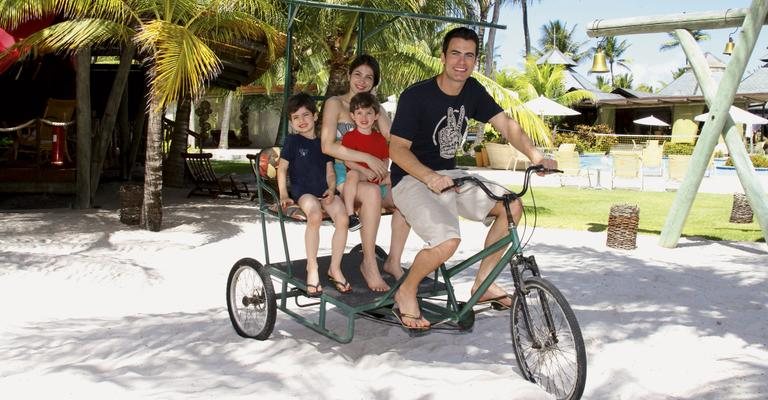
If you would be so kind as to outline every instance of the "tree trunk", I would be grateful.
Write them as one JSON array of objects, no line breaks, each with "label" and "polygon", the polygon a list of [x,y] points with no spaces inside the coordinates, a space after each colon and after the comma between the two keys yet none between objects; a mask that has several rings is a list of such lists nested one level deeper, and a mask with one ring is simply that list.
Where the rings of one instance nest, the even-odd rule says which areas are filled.
[{"label": "tree trunk", "polygon": [[162,223],[162,164],[163,160],[162,147],[162,111],[157,100],[152,98],[149,113],[147,135],[147,142],[145,168],[144,197],[141,213],[141,219],[140,223],[143,228],[152,231],[160,231]]},{"label": "tree trunk", "polygon": [[189,123],[191,108],[191,101],[188,96],[184,96],[179,102],[176,110],[174,128],[170,148],[164,166],[164,178],[165,184],[171,187],[184,187],[184,177],[185,165],[181,153],[185,152],[187,145],[187,131],[189,127]]},{"label": "tree trunk", "polygon": [[[490,28],[489,30],[486,51],[485,75],[492,79],[495,73],[494,66],[494,61],[496,28]],[[502,0],[496,0],[493,11],[492,18],[492,23],[497,25],[500,15],[500,10],[503,3]]]},{"label": "tree trunk", "polygon": [[219,149],[229,149],[228,136],[232,106],[234,95],[234,91],[229,91],[225,100],[224,107],[222,114],[220,125],[221,133],[220,131]]},{"label": "tree trunk", "polygon": [[91,108],[90,91],[90,48],[84,48],[79,51],[76,56],[77,69],[76,70],[76,85],[77,109],[76,107],[77,130],[76,171],[77,169],[75,208],[80,209],[91,208],[91,203],[90,164],[92,155],[91,150],[91,117],[90,112]]},{"label": "tree trunk", "polygon": [[326,43],[331,51],[329,60],[327,61],[329,69],[329,79],[325,94],[326,98],[347,93],[349,89],[349,83],[348,79],[349,71],[349,63],[352,61],[353,53],[340,45],[340,40],[332,36],[326,37]]},{"label": "tree trunk", "polygon": [[[479,27],[478,31],[478,35],[479,43],[480,48],[477,49],[479,54],[478,53],[478,58],[483,57],[487,57],[487,54],[483,54],[482,48],[485,38],[485,33],[486,31],[484,27]],[[488,7],[481,1],[479,4],[479,20],[485,23],[488,15]],[[488,70],[482,72],[484,75],[488,76]]]},{"label": "tree trunk", "polygon": [[120,141],[119,146],[119,156],[121,172],[121,177],[124,181],[130,178],[128,174],[129,168],[128,161],[129,163],[130,147],[131,142],[130,137],[130,128],[128,100],[128,87],[126,87],[123,95],[118,114],[118,118],[117,122]]},{"label": "tree trunk", "polygon": [[127,44],[123,49],[121,55],[120,63],[116,73],[101,123],[101,131],[96,144],[91,166],[91,195],[94,196],[99,184],[103,165],[116,123],[118,110],[123,96],[123,92],[127,82],[131,63],[136,48],[131,44]]},{"label": "tree trunk", "polygon": [[531,53],[530,36],[528,23],[527,0],[522,0],[521,3],[523,21],[523,25],[525,42],[525,52],[527,58]]}]

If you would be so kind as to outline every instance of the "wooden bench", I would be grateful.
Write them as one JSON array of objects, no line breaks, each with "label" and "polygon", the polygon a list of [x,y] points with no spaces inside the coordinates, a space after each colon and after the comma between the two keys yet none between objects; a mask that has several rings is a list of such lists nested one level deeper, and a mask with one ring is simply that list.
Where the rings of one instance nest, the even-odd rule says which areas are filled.
[{"label": "wooden bench", "polygon": [[233,174],[217,176],[213,169],[210,161],[212,157],[212,153],[181,153],[184,159],[188,170],[194,182],[195,186],[190,192],[187,197],[195,195],[203,195],[215,198],[221,195],[227,195],[236,196],[240,198],[242,194],[249,194],[250,192],[246,184],[235,180]]}]

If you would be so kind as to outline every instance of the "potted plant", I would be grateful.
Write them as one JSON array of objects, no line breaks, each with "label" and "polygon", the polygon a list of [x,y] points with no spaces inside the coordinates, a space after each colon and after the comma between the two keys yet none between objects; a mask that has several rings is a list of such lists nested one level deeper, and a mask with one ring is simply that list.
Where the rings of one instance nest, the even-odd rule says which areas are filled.
[{"label": "potted plant", "polygon": [[488,165],[487,154],[485,149],[485,145],[483,143],[475,144],[473,148],[475,153],[476,167],[484,167]]}]

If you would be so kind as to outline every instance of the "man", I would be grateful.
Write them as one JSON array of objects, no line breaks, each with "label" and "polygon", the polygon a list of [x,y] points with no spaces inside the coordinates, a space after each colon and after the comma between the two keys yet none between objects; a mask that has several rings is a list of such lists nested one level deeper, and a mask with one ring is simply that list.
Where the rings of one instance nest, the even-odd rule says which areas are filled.
[{"label": "man", "polygon": [[[514,120],[510,118],[471,75],[477,61],[478,35],[464,26],[448,31],[443,41],[441,60],[444,66],[440,75],[413,85],[404,91],[398,103],[395,119],[391,128],[390,155],[393,164],[391,172],[394,202],[413,229],[426,243],[426,247],[417,254],[407,276],[395,296],[396,314],[405,328],[421,330],[429,329],[430,324],[421,314],[416,296],[419,282],[454,254],[460,242],[458,215],[478,222],[493,217],[493,223],[485,241],[487,246],[507,234],[506,214],[503,205],[490,199],[477,187],[441,193],[445,189],[453,185],[452,178],[465,175],[465,171],[455,170],[455,155],[469,118],[490,123],[515,147],[528,157],[534,164],[541,164],[548,168],[556,168],[556,161],[544,158]],[[494,284],[480,298],[480,302],[493,302],[502,307],[511,307],[511,297],[500,287]],[[482,261],[472,289],[473,294],[504,252],[500,250]],[[513,205],[513,217],[518,221],[523,210],[519,201]]]}]

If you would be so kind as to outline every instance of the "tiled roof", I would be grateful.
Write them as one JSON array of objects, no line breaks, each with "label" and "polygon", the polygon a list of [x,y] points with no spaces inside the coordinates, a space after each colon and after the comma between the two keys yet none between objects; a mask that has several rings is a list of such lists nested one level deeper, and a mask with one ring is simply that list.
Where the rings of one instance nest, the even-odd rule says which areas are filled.
[{"label": "tiled roof", "polygon": [[751,74],[740,83],[739,88],[737,92],[742,94],[753,93],[764,93],[768,92],[768,68],[762,67],[757,70]]}]

